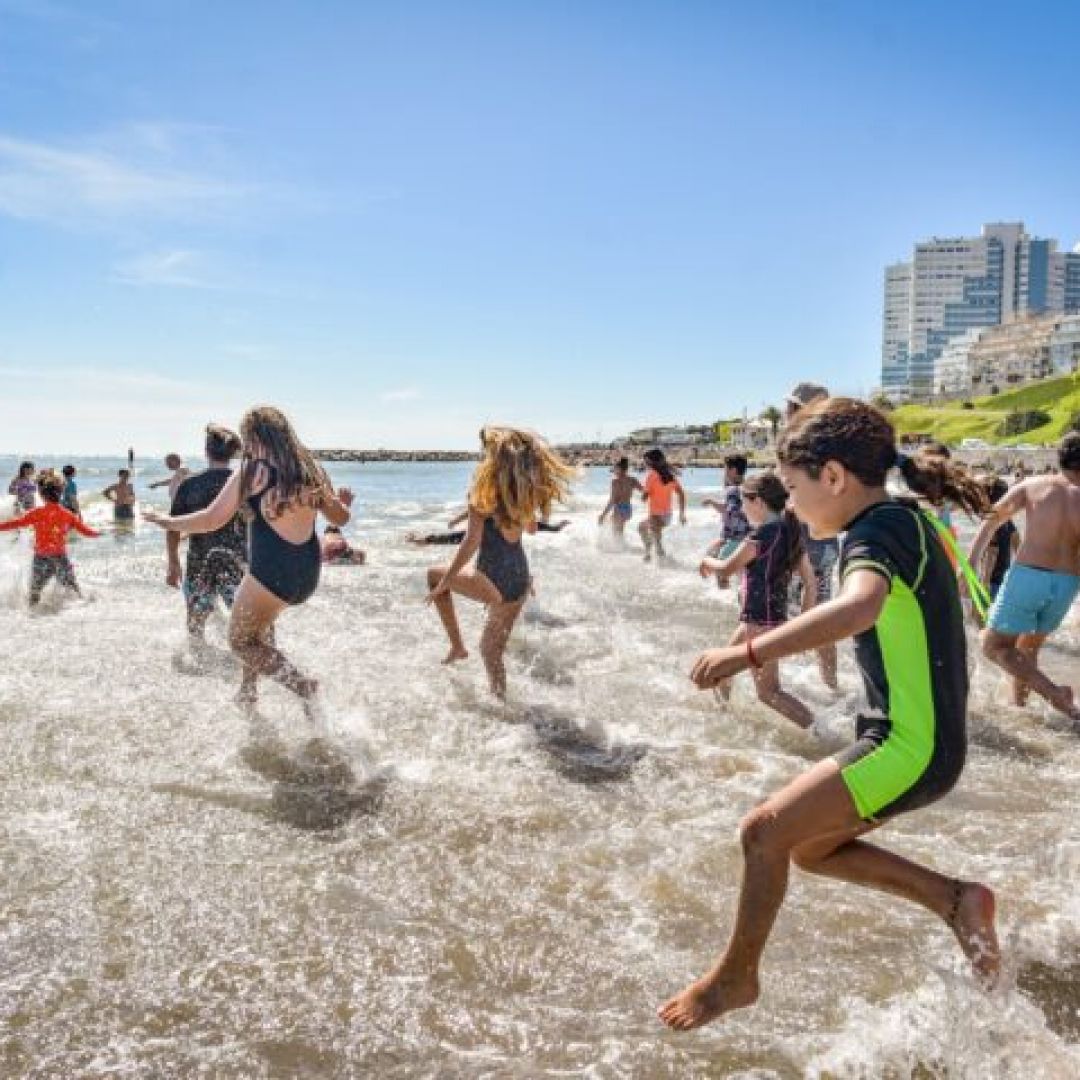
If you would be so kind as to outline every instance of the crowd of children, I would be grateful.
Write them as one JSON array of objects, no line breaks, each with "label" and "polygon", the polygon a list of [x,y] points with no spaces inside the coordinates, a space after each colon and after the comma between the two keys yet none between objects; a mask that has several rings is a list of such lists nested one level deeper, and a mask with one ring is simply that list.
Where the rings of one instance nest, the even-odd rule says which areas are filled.
[{"label": "crowd of children", "polygon": [[[826,684],[836,687],[836,643],[851,637],[868,704],[849,748],[809,769],[753,810],[742,822],[743,879],[729,945],[712,968],[661,1007],[660,1018],[674,1029],[690,1029],[757,1000],[760,961],[786,890],[790,867],[876,889],[919,905],[945,922],[982,978],[993,982],[999,965],[993,894],[986,886],[940,873],[868,842],[866,836],[894,817],[936,802],[957,783],[965,764],[968,675],[963,591],[982,613],[982,593],[992,597],[981,638],[984,654],[1011,675],[1016,704],[1033,691],[1080,723],[1072,688],[1055,684],[1038,666],[1039,650],[1080,593],[1080,432],[1066,436],[1059,447],[1059,472],[1007,487],[999,478],[976,478],[938,446],[903,455],[887,417],[863,401],[829,396],[822,386],[800,383],[790,398],[775,471],[752,473],[740,454],[727,458],[722,499],[705,501],[721,515],[720,534],[699,563],[702,576],[739,581],[739,621],[728,645],[703,652],[692,669],[695,686],[725,694],[734,675],[748,670],[761,701],[804,729],[813,721],[809,708],[781,685],[779,660],[816,650]],[[277,649],[273,630],[279,615],[313,595],[324,563],[363,562],[339,532],[350,517],[351,491],[337,490],[280,410],[262,406],[245,414],[238,435],[216,426],[207,428],[208,470],[191,476],[177,455],[169,456],[171,512],[144,511],[144,518],[168,530],[168,582],[184,586],[189,630],[196,639],[218,597],[231,607],[228,641],[243,664],[240,700],[254,703],[260,676],[275,679],[310,704],[319,685]],[[538,435],[494,425],[480,431],[481,453],[467,496],[463,532],[410,537],[414,542],[460,544],[452,559],[427,570],[428,596],[448,637],[447,664],[469,657],[456,612],[455,595],[487,608],[479,649],[493,694],[506,695],[505,648],[533,584],[523,538],[546,525],[554,504],[567,501],[575,472]],[[73,468],[38,475],[27,461],[9,486],[20,514],[0,529],[34,528],[31,604],[51,577],[78,591],[65,543],[70,530],[97,537],[81,519]],[[685,525],[687,498],[676,470],[656,447],[644,454],[645,481],[633,478],[627,457],[614,466],[608,501],[599,517],[621,544],[637,497],[648,509],[639,529],[645,559],[661,558],[675,503]],[[119,521],[131,521],[136,501],[129,470],[105,491]],[[959,511],[981,521],[968,561],[958,547],[949,516]],[[885,485],[895,468],[912,497],[896,497]],[[186,572],[179,563],[179,536],[191,536]],[[320,542],[315,524],[320,513],[330,523]],[[1026,515],[1022,539],[1011,519]]]}]

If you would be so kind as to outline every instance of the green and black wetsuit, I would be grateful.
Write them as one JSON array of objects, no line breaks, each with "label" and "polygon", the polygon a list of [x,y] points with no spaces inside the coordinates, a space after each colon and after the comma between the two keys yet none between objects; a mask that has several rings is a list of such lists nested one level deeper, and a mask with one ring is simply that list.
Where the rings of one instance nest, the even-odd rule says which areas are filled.
[{"label": "green and black wetsuit", "polygon": [[955,574],[933,526],[917,509],[890,500],[869,507],[848,524],[841,559],[841,581],[855,569],[879,573],[889,584],[889,593],[875,626],[855,637],[856,655],[872,710],[859,718],[856,743],[837,757],[843,779],[863,820],[876,821],[929,804],[947,793],[958,780],[965,762],[968,683],[963,615]]}]

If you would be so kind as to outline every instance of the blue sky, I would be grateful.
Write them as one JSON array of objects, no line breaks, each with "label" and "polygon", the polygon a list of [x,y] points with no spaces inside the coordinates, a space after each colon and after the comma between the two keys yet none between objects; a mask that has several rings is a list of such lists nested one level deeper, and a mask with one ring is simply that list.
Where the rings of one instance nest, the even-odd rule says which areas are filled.
[{"label": "blue sky", "polygon": [[694,422],[760,409],[802,377],[863,393],[878,379],[882,269],[926,235],[972,234],[987,220],[1017,220],[1071,248],[1080,238],[1080,156],[1075,75],[1080,5],[975,3],[474,2],[398,3],[0,0],[0,453],[194,450],[206,419],[236,421],[247,404],[279,403],[314,446],[470,447],[482,421],[529,424],[556,439],[609,436],[647,422]]}]

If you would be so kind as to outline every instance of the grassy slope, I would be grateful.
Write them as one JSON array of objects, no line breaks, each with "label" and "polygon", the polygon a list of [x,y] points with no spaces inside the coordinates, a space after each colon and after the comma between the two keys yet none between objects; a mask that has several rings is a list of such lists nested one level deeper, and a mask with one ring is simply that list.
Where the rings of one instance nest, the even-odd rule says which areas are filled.
[{"label": "grassy slope", "polygon": [[[940,407],[912,405],[898,408],[890,416],[899,433],[926,432],[943,441],[956,442],[965,438],[980,438],[989,442],[1005,444],[1054,442],[1067,430],[1070,417],[1080,411],[1080,371],[1072,375],[1051,379],[994,396],[975,399],[973,410],[962,409],[959,402]],[[1004,438],[995,433],[1005,414],[1013,409],[1043,409],[1052,415],[1052,422],[1020,436]]]}]

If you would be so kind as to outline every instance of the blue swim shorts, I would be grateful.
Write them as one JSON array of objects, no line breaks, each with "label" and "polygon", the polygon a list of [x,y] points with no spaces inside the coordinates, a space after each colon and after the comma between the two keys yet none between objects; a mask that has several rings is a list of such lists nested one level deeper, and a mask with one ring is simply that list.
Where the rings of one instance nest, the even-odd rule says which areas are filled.
[{"label": "blue swim shorts", "polygon": [[1047,635],[1058,629],[1080,591],[1080,576],[1036,568],[1015,562],[1008,571],[990,610],[988,624],[991,629],[1006,635],[1034,634]]},{"label": "blue swim shorts", "polygon": [[629,502],[615,504],[613,509],[616,517],[623,521],[629,521],[633,515],[633,504]]}]

